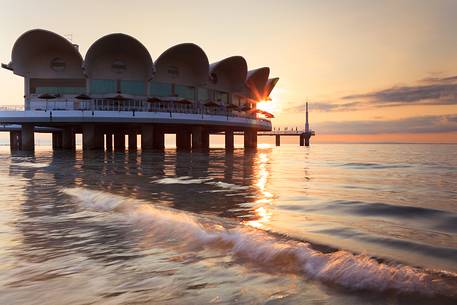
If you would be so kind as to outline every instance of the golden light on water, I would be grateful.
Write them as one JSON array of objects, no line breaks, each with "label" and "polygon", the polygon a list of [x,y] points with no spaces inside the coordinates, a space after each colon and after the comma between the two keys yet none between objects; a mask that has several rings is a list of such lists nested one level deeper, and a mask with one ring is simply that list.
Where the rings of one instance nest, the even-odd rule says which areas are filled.
[{"label": "golden light on water", "polygon": [[268,160],[269,162],[268,154],[264,153],[258,154],[258,167],[257,182],[255,185],[258,190],[257,199],[255,202],[256,207],[254,211],[255,213],[255,219],[246,222],[247,225],[260,229],[265,227],[271,218],[272,214],[270,207],[272,203],[273,194],[266,190],[269,173],[267,168]]}]

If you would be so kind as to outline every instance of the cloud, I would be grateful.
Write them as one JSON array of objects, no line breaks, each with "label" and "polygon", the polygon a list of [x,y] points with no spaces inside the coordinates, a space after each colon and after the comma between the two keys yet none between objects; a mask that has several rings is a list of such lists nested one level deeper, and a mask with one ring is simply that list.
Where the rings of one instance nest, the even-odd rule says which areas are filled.
[{"label": "cloud", "polygon": [[435,83],[437,84],[432,84],[412,86],[401,86],[368,93],[351,95],[342,97],[343,100],[360,100],[372,106],[393,106],[416,105],[457,105],[457,84],[451,83]]},{"label": "cloud", "polygon": [[[313,102],[309,104],[310,110],[315,111],[325,112],[332,111],[345,111],[358,109],[360,107],[364,107],[358,102],[341,103],[323,102]],[[296,106],[290,107],[286,109],[287,111],[296,112],[305,112],[305,104],[301,104]]]},{"label": "cloud", "polygon": [[457,132],[457,114],[447,115],[426,116],[392,120],[371,120],[357,121],[323,122],[314,124],[316,129],[323,133],[332,134],[381,134],[404,133],[432,133],[453,132]]},{"label": "cloud", "polygon": [[[414,85],[402,86],[397,86],[365,93],[354,94],[341,97],[336,101],[314,102],[309,104],[313,111],[336,112],[353,111],[385,107],[395,107],[409,105],[457,105],[457,76],[449,76],[447,77],[432,77],[423,79]],[[296,106],[290,107],[287,111],[304,111],[305,105],[301,104]]]}]

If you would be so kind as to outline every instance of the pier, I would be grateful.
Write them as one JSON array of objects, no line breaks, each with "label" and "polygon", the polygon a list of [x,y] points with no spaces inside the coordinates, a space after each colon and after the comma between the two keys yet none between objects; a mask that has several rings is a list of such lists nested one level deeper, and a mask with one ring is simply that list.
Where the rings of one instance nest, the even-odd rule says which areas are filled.
[{"label": "pier", "polygon": [[306,111],[305,128],[302,130],[294,129],[296,130],[290,129],[292,130],[284,129],[286,130],[275,129],[268,131],[259,132],[258,135],[261,136],[275,136],[275,145],[280,147],[281,143],[281,136],[292,136],[299,137],[299,146],[309,146],[311,137],[315,135],[315,131],[310,129],[309,124],[309,119],[308,102],[306,102]]},{"label": "pier", "polygon": [[79,47],[58,34],[47,30],[35,29],[25,33],[18,38],[13,47],[11,61],[7,64],[1,64],[3,68],[23,78],[24,86],[24,106],[0,107],[0,131],[10,132],[10,145],[12,150],[32,151],[35,147],[35,132],[52,133],[52,149],[75,149],[75,134],[82,134],[82,145],[84,150],[124,150],[127,146],[129,150],[163,149],[165,134],[176,134],[176,149],[202,151],[209,149],[209,138],[211,134],[224,134],[226,150],[234,149],[234,134],[244,135],[244,148],[257,148],[257,136],[275,135],[279,146],[281,136],[299,135],[301,145],[308,146],[310,137],[315,133],[308,128],[308,120],[304,132],[296,133],[272,131],[271,119],[274,115],[256,107],[258,102],[271,100],[269,96],[280,78],[270,78],[270,69],[266,67],[248,70],[246,60],[240,56],[232,56],[210,64],[204,51],[197,44],[183,43],[168,48],[154,61],[143,44],[131,36],[119,33],[106,35],[95,41],[89,48],[84,58],[79,52]]}]

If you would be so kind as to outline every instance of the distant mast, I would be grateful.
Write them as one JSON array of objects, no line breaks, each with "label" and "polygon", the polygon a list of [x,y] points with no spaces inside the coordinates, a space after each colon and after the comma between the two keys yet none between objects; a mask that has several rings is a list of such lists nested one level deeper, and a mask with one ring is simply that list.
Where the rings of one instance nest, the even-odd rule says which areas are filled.
[{"label": "distant mast", "polygon": [[306,116],[305,129],[305,133],[308,133],[309,131],[309,127],[308,112],[308,102],[306,102]]}]

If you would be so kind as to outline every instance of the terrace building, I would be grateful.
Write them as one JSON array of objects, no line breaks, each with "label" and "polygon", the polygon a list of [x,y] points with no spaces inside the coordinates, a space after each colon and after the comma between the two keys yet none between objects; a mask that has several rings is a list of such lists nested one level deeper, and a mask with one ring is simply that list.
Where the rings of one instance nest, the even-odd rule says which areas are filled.
[{"label": "terrace building", "polygon": [[0,124],[20,124],[20,129],[10,132],[12,149],[34,150],[34,132],[39,129],[53,132],[53,148],[75,149],[75,133],[82,133],[83,149],[112,149],[114,140],[114,149],[124,150],[125,146],[125,135],[128,135],[128,148],[137,149],[137,135],[141,135],[141,149],[160,149],[164,147],[164,133],[175,133],[177,149],[207,149],[209,145],[209,134],[224,133],[226,138],[226,149],[233,149],[235,132],[244,134],[245,147],[257,147],[257,131],[271,131],[270,113],[256,109],[257,102],[267,100],[279,78],[269,78],[269,68],[265,67],[248,71],[246,60],[240,56],[234,56],[210,64],[204,51],[197,45],[190,43],[178,44],[166,50],[155,61],[141,42],[131,36],[119,33],[106,35],[93,43],[83,59],[77,46],[58,34],[46,30],[36,29],[22,34],[14,44],[10,63],[1,66],[24,78],[24,110],[0,111]]}]

